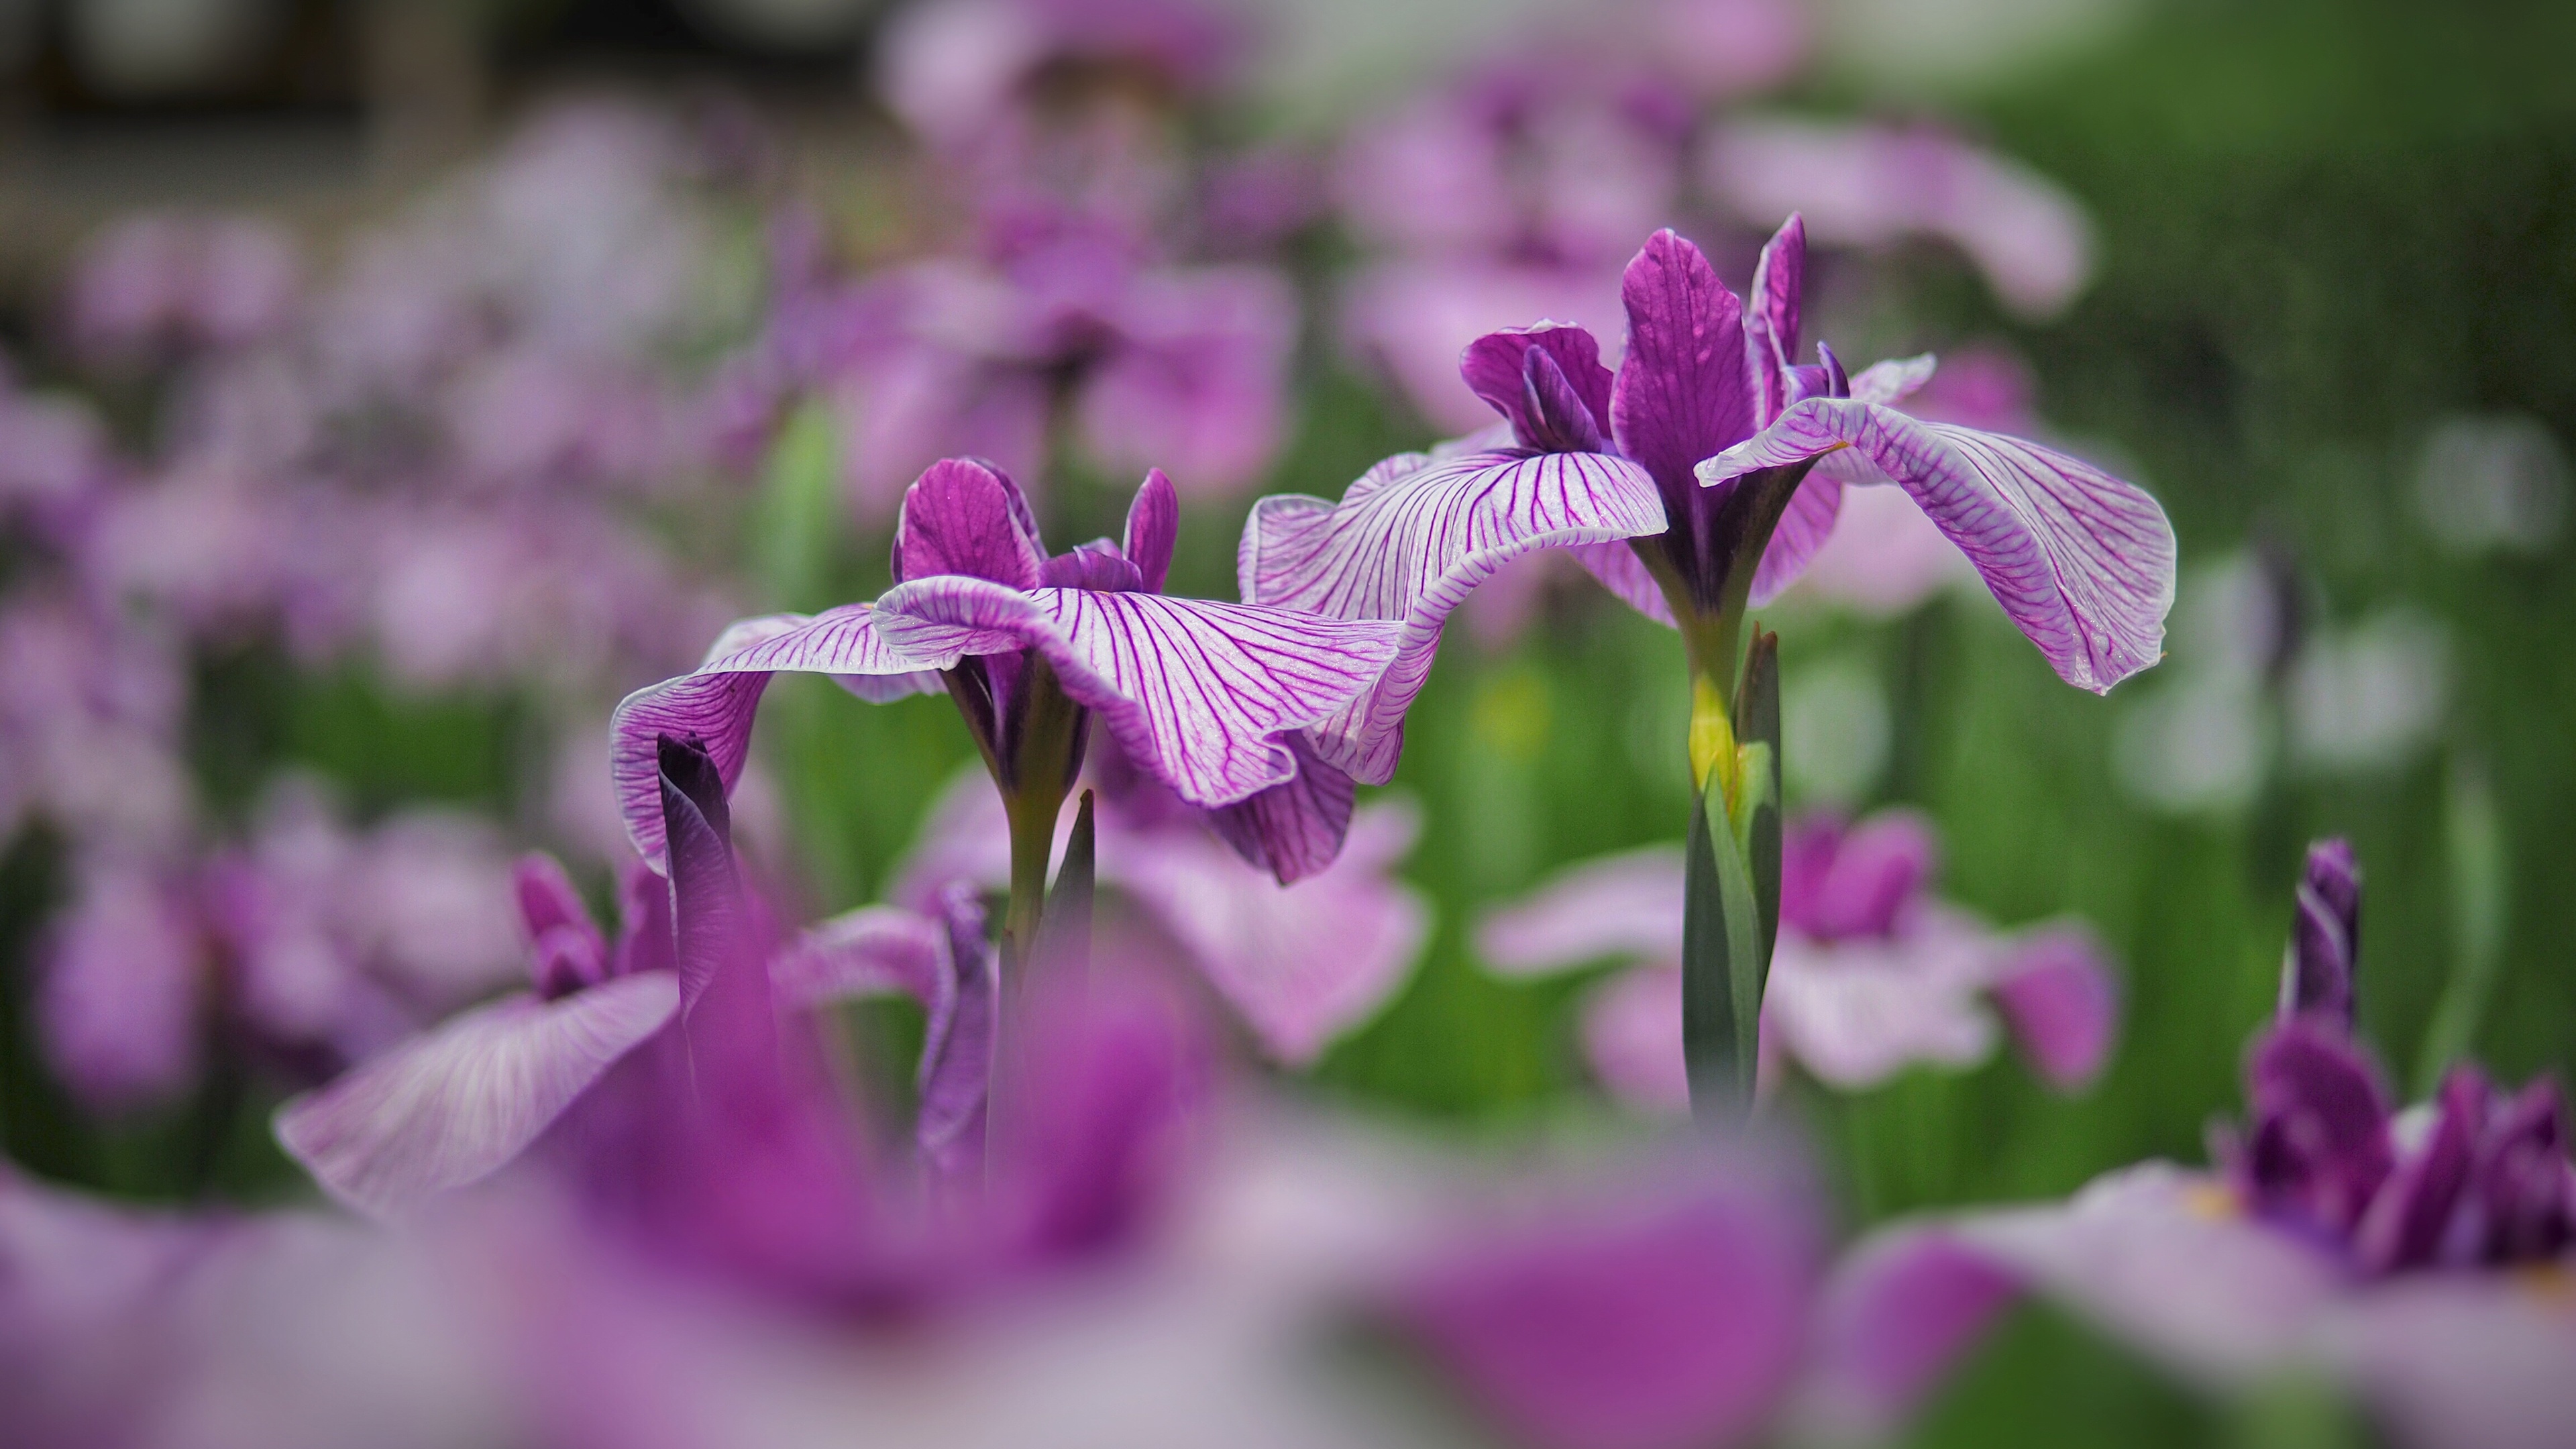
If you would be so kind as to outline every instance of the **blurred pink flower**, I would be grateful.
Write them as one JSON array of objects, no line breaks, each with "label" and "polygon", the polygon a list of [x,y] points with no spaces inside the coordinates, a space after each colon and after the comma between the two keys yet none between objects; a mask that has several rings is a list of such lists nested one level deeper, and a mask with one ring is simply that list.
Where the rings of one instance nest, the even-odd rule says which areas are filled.
[{"label": "blurred pink flower", "polygon": [[2093,262],[2092,229],[2078,202],[2033,170],[1935,129],[1736,119],[1714,131],[1705,164],[1708,185],[1738,216],[1754,223],[1795,211],[1805,217],[1812,240],[1824,246],[1881,247],[1913,234],[1937,236],[1961,248],[2007,307],[2040,319],[2062,311],[2089,278]]},{"label": "blurred pink flower", "polygon": [[[1831,816],[1811,815],[1794,824],[1784,845],[1780,929],[1765,996],[1762,1045],[1766,1078],[1789,1060],[1828,1085],[1847,1090],[1871,1087],[1916,1062],[1968,1067],[1990,1056],[1996,1036],[1990,998],[2042,1077],[2061,1090],[2078,1090],[2099,1073],[2110,1045],[2118,1003],[2099,949],[2079,927],[2065,924],[2002,936],[1929,896],[1934,847],[1928,825],[1910,814],[1888,811],[1848,828]],[[1680,1047],[1682,876],[1680,851],[1666,845],[1571,867],[1518,904],[1490,914],[1477,931],[1478,949],[1492,970],[1514,976],[1544,975],[1603,959],[1643,961],[1596,987],[1583,1020],[1586,1051],[1598,1077],[1625,1100],[1655,1110],[1678,1111],[1688,1104]]]},{"label": "blurred pink flower", "polygon": [[249,217],[151,213],[121,221],[91,242],[76,263],[67,288],[67,324],[77,347],[97,361],[144,362],[189,349],[238,347],[272,338],[290,325],[302,284],[293,238],[275,225]]}]

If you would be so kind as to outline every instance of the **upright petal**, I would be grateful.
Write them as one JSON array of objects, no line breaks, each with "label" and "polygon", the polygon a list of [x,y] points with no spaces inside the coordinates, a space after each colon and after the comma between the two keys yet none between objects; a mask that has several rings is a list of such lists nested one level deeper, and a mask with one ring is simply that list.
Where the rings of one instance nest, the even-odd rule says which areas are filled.
[{"label": "upright petal", "polygon": [[[1589,430],[1595,439],[1582,450],[1598,450],[1598,436],[1609,420],[1613,378],[1601,362],[1597,340],[1584,327],[1544,322],[1528,328],[1513,328],[1487,334],[1469,345],[1461,356],[1460,371],[1469,388],[1511,422],[1516,437],[1524,446],[1551,451],[1570,450],[1570,437]],[[1533,369],[1543,366],[1567,396],[1552,409],[1543,408],[1532,385]]]},{"label": "upright petal", "polygon": [[1248,602],[1344,619],[1401,621],[1395,657],[1375,687],[1339,709],[1313,732],[1318,755],[1366,783],[1385,783],[1400,753],[1402,716],[1428,675],[1445,618],[1473,588],[1512,559],[1536,549],[1615,541],[1663,532],[1666,512],[1652,482],[1637,465],[1605,454],[1488,452],[1440,458],[1410,454],[1382,463],[1352,487],[1339,505],[1290,495],[1261,499],[1247,524],[1240,560],[1242,594]]},{"label": "upright petal", "polygon": [[1395,652],[1399,628],[1383,621],[1310,617],[1279,609],[1124,593],[1049,588],[1023,593],[953,577],[901,585],[879,602],[887,636],[917,655],[1033,647],[1047,659],[1071,697],[1092,709],[1129,755],[1194,805],[1230,804],[1295,777],[1296,757],[1275,736],[1317,723],[1368,688]]},{"label": "upright petal", "polygon": [[2360,919],[2360,872],[2348,841],[2338,838],[2312,844],[2296,897],[2296,912],[2281,975],[2279,1014],[2282,1018],[2309,1015],[2348,1034],[2354,1026]]},{"label": "upright petal", "polygon": [[1811,399],[1794,405],[1773,427],[1701,465],[1698,476],[1710,486],[1761,468],[1780,467],[1849,446],[1903,487],[1975,565],[2006,612],[2069,683],[2100,692],[2158,661],[2174,588],[2175,541],[2162,509],[2146,493],[2083,462],[2022,440],[1912,419],[1887,408],[1844,399]]},{"label": "upright petal", "polygon": [[752,720],[771,673],[782,671],[826,673],[864,697],[881,699],[940,688],[936,671],[955,660],[916,660],[897,651],[879,637],[870,605],[851,603],[814,616],[778,615],[743,621],[729,628],[697,671],[637,691],[621,701],[612,718],[612,771],[629,835],[638,852],[658,870],[665,868],[658,742],[663,737],[699,743],[710,756],[729,790],[747,759]]},{"label": "upright petal", "polygon": [[1616,378],[1611,409],[1613,429],[1621,452],[1647,469],[1670,506],[1700,506],[1689,496],[1693,467],[1754,435],[1757,387],[1748,367],[1741,306],[1696,246],[1667,229],[1656,233],[1628,266],[1622,288],[1630,326],[1627,349]]},{"label": "upright petal", "polygon": [[1803,218],[1794,212],[1763,249],[1747,300],[1744,330],[1756,388],[1756,423],[1764,427],[1786,409],[1790,400],[1787,374],[1798,349],[1806,242]]},{"label": "upright petal", "polygon": [[621,977],[549,1003],[518,996],[467,1012],[281,1108],[274,1123],[279,1142],[334,1196],[368,1213],[388,1216],[485,1177],[517,1157],[614,1063],[665,1026],[679,1010],[678,982],[666,972]]},{"label": "upright petal", "polygon": [[892,571],[897,582],[936,575],[961,574],[1020,588],[1036,587],[1046,555],[1024,496],[1006,473],[978,459],[946,459],[931,465],[906,491],[897,522]]},{"label": "upright petal", "polygon": [[1162,593],[1178,536],[1178,498],[1173,484],[1159,467],[1150,470],[1131,504],[1124,530],[1122,553],[1139,570],[1146,592]]}]

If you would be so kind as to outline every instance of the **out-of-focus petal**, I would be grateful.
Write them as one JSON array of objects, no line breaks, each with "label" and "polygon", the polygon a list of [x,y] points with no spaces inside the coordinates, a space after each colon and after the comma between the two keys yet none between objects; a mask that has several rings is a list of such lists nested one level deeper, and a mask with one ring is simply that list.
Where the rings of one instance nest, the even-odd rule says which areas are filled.
[{"label": "out-of-focus petal", "polygon": [[1836,1268],[1820,1312],[1814,1357],[1793,1414],[1800,1429],[1820,1443],[1874,1443],[1890,1438],[2020,1293],[2018,1276],[1938,1230],[1911,1232],[1899,1230],[1871,1239]]},{"label": "out-of-focus petal", "polygon": [[1276,456],[1285,428],[1289,363],[1296,333],[1294,295],[1283,280],[1266,269],[1245,267],[1147,275],[1130,287],[1117,320],[1125,336],[1090,375],[1075,404],[1086,451],[1115,470],[1165,465],[1193,492],[1229,493],[1258,482]]},{"label": "out-of-focus petal", "polygon": [[2318,1351],[2375,1411],[2400,1442],[2422,1449],[2555,1449],[2576,1417],[2576,1317],[2561,1292],[2511,1275],[2437,1274],[2390,1283],[2343,1306],[2320,1324]]},{"label": "out-of-focus petal", "polygon": [[945,973],[924,1000],[928,1015],[917,1076],[920,1104],[916,1125],[916,1147],[928,1167],[951,1181],[965,1181],[983,1165],[987,1101],[993,1077],[993,1057],[999,998],[998,952],[985,938],[985,915],[970,886],[954,882],[942,892],[942,945],[936,965]]},{"label": "out-of-focus petal", "polygon": [[1149,849],[1144,839],[1123,840],[1115,883],[1153,911],[1192,954],[1217,990],[1244,1018],[1269,1056],[1291,1065],[1305,1066],[1333,1039],[1374,1013],[1406,979],[1429,934],[1429,911],[1420,896],[1388,874],[1418,834],[1418,814],[1405,804],[1378,804],[1357,812],[1341,858],[1292,889],[1246,868],[1218,842],[1196,832],[1158,832]]},{"label": "out-of-focus petal", "polygon": [[[1893,617],[1913,609],[1946,584],[1975,580],[1976,569],[1903,490],[1893,487],[1845,487],[1832,533],[1797,578],[1809,593],[1871,617]],[[1850,449],[1820,458],[1819,467],[1846,456],[1866,466]]]},{"label": "out-of-focus petal", "polygon": [[1384,461],[1351,487],[1339,504],[1285,494],[1259,500],[1246,527],[1239,560],[1241,592],[1246,601],[1345,620],[1370,619],[1402,622],[1396,655],[1375,687],[1333,712],[1312,734],[1319,754],[1365,784],[1390,779],[1401,748],[1402,717],[1428,675],[1444,620],[1472,588],[1512,559],[1539,548],[1610,542],[1664,531],[1664,508],[1651,480],[1636,464],[1604,454],[1521,454],[1497,451],[1441,459],[1413,453]]},{"label": "out-of-focus petal", "polygon": [[1763,1006],[1765,1035],[1775,1034],[1800,1065],[1828,1084],[1848,1090],[1869,1087],[1918,1062],[1961,1067],[1983,1062],[1994,1049],[1996,1028],[1980,997],[1994,943],[1966,929],[1929,932],[1892,940],[1860,938],[1825,947],[1784,928],[1776,945]]},{"label": "out-of-focus petal", "polygon": [[1396,649],[1400,625],[1366,618],[1314,618],[1279,609],[1149,595],[1049,588],[1023,593],[969,579],[937,578],[899,586],[878,603],[884,636],[918,657],[1034,647],[1050,662],[1069,696],[1091,708],[1127,752],[1192,804],[1227,805],[1294,778],[1296,758],[1275,736],[1318,723],[1370,687]]},{"label": "out-of-focus petal", "polygon": [[2036,931],[2019,944],[1999,970],[1990,992],[2016,1042],[2045,1081],[2062,1091],[2076,1091],[2092,1083],[2107,1061],[2118,1027],[2119,994],[2098,942],[2082,928],[2062,927]]},{"label": "out-of-focus petal", "polygon": [[807,1008],[847,999],[900,993],[927,1005],[941,989],[939,975],[946,970],[947,930],[936,920],[899,906],[868,906],[849,911],[808,929],[769,963],[771,983],[781,1009]]},{"label": "out-of-focus petal", "polygon": [[435,1195],[480,1180],[517,1157],[616,1061],[665,1026],[679,1010],[678,982],[672,975],[658,972],[620,978],[550,1003],[519,996],[470,1011],[281,1108],[275,1123],[279,1142],[337,1198],[372,1214],[393,1216]]},{"label": "out-of-focus petal", "polygon": [[2021,440],[1916,420],[1876,405],[1819,397],[1794,405],[1773,427],[1701,465],[1698,476],[1708,484],[1852,447],[1901,485],[1973,562],[2007,613],[2069,683],[2100,692],[2161,658],[2164,618],[2174,600],[2175,540],[2162,509],[2144,492],[2073,458]]},{"label": "out-of-focus petal", "polygon": [[1743,1442],[1767,1422],[1802,1354],[1820,1245],[1815,1225],[1788,1196],[1733,1177],[1646,1187],[1471,1240],[1399,1292],[1393,1313],[1489,1414],[1520,1438],[1546,1449],[1672,1449]]},{"label": "out-of-focus petal", "polygon": [[2279,1012],[2282,1017],[2312,1014],[2349,1034],[2354,1024],[2360,919],[2360,874],[2348,841],[2339,838],[2312,845],[2296,896],[2296,911],[2282,975]]},{"label": "out-of-focus petal", "polygon": [[852,691],[876,700],[940,687],[934,670],[954,663],[954,658],[921,662],[899,652],[879,636],[872,605],[849,604],[812,616],[782,614],[742,621],[728,628],[696,672],[636,691],[620,702],[612,718],[612,773],[629,835],[638,852],[658,870],[665,866],[657,740],[663,737],[699,743],[712,758],[728,788],[739,778],[748,753],[752,720],[772,672],[815,672],[865,683]]},{"label": "out-of-focus petal", "polygon": [[1649,847],[1584,863],[1553,875],[1520,902],[1488,914],[1475,931],[1478,955],[1498,973],[1511,976],[1538,976],[1613,957],[1650,961],[1677,961],[1681,947],[1685,873],[1680,849],[1668,845]]},{"label": "out-of-focus petal", "polygon": [[1677,964],[1650,964],[1613,975],[1593,989],[1583,1007],[1582,1032],[1586,1060],[1601,1084],[1620,1100],[1645,1112],[1676,1117],[1687,1115],[1690,1103],[1686,1058],[1682,1050],[1682,972]]},{"label": "out-of-focus petal", "polygon": [[1937,865],[1938,847],[1932,824],[1918,812],[1891,808],[1846,829],[1829,817],[1804,817],[1790,826],[1798,839],[1784,843],[1780,920],[1817,940],[1830,941],[1859,936],[1889,937],[1905,924],[1910,909],[1925,892]]}]

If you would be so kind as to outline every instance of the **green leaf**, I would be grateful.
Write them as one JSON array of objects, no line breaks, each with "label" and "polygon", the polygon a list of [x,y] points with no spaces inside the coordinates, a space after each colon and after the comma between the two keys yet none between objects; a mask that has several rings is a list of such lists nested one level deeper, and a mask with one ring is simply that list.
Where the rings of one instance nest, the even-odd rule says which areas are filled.
[{"label": "green leaf", "polygon": [[1093,791],[1085,790],[1081,795],[1074,824],[1051,890],[1032,959],[1036,970],[1053,977],[1080,977],[1088,973],[1093,929],[1096,859]]},{"label": "green leaf", "polygon": [[1709,786],[1694,809],[1686,861],[1684,943],[1684,1050],[1694,1116],[1705,1123],[1738,1120],[1749,1109],[1753,1088],[1763,956],[1753,882],[1734,829],[1712,829],[1712,821],[1728,819],[1720,772],[1712,772]]},{"label": "green leaf", "polygon": [[1751,977],[1751,1000],[1756,1019],[1777,937],[1780,905],[1783,804],[1781,721],[1777,633],[1763,630],[1755,623],[1734,715],[1742,754],[1742,797],[1736,802],[1737,834],[1747,862],[1759,919],[1759,951]]}]

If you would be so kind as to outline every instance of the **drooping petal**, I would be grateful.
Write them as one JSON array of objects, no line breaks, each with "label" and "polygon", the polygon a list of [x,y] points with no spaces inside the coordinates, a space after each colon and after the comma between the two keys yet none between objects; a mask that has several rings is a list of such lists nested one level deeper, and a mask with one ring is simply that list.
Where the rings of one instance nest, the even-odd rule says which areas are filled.
[{"label": "drooping petal", "polygon": [[769,963],[770,981],[780,1007],[787,1009],[811,1008],[842,1000],[894,994],[907,995],[927,1005],[940,989],[940,975],[946,970],[947,932],[942,923],[903,907],[878,905],[855,909],[811,927]]},{"label": "drooping petal", "polygon": [[637,691],[620,702],[612,718],[612,772],[629,835],[640,855],[658,871],[665,865],[657,741],[663,737],[697,742],[709,753],[729,790],[747,760],[752,720],[771,673],[782,671],[826,673],[865,698],[881,699],[941,688],[936,671],[954,659],[921,661],[898,652],[879,636],[870,604],[844,605],[814,616],[778,615],[743,621],[729,628],[697,671]]},{"label": "drooping petal", "polygon": [[1823,549],[1840,514],[1844,491],[1844,480],[1818,467],[1801,480],[1763,552],[1750,589],[1750,603],[1757,608],[1769,604],[1799,578],[1815,555]]},{"label": "drooping petal", "polygon": [[2225,1187],[2210,1177],[2154,1162],[2106,1174],[2061,1204],[1965,1215],[1943,1224],[1962,1246],[2198,1382],[2223,1386],[2244,1385],[2277,1370],[2294,1354],[2317,1315],[2345,1286],[2340,1265],[2300,1241],[2236,1212]]},{"label": "drooping petal", "polygon": [[1283,741],[1298,760],[1296,778],[1206,813],[1210,828],[1254,868],[1270,872],[1281,885],[1290,885],[1323,871],[1340,854],[1352,818],[1356,785],[1348,774],[1320,759],[1302,732]]},{"label": "drooping petal", "polygon": [[1140,832],[1121,839],[1114,874],[1118,886],[1157,915],[1191,954],[1217,990],[1251,1027],[1267,1054],[1294,1067],[1309,1064],[1327,1043],[1374,1013],[1404,983],[1428,936],[1430,914],[1419,895],[1391,877],[1391,867],[1408,852],[1418,831],[1418,816],[1408,805],[1383,803],[1357,813],[1347,848],[1325,869],[1291,890],[1244,867],[1222,844],[1195,830]]},{"label": "drooping petal", "polygon": [[1787,408],[1790,400],[1787,374],[1798,349],[1806,243],[1803,218],[1794,212],[1763,248],[1748,296],[1743,326],[1756,388],[1756,426],[1766,426]]},{"label": "drooping petal", "polygon": [[897,582],[938,575],[963,574],[1018,588],[1036,587],[1046,556],[1024,495],[1006,474],[981,460],[951,458],[932,464],[906,491],[897,522],[892,573]]},{"label": "drooping petal", "polygon": [[2095,1080],[2107,1060],[2118,1025],[2119,993],[2098,943],[2084,930],[2069,927],[2037,931],[2017,946],[1998,972],[1990,992],[2016,1042],[2043,1079],[2061,1091],[2075,1091]]},{"label": "drooping petal", "polygon": [[615,1062],[664,1027],[679,1011],[678,983],[670,973],[655,972],[619,978],[548,1003],[517,996],[466,1013],[282,1107],[275,1122],[279,1142],[334,1196],[368,1213],[389,1217],[443,1192],[480,1180],[517,1157]]},{"label": "drooping petal", "polygon": [[1159,467],[1150,470],[1135,496],[1126,519],[1121,552],[1139,570],[1146,592],[1163,592],[1178,532],[1178,497],[1172,482]]},{"label": "drooping petal", "polygon": [[1694,466],[1753,436],[1755,430],[1756,384],[1748,366],[1740,301],[1725,287],[1699,249],[1670,230],[1657,232],[1628,266],[1622,287],[1630,328],[1627,349],[1616,378],[1611,409],[1613,428],[1621,453],[1644,467],[1663,493],[1668,507],[1700,506],[1689,498]]},{"label": "drooping petal", "polygon": [[1677,623],[1661,586],[1630,543],[1618,542],[1577,545],[1569,550],[1582,566],[1615,596],[1656,622],[1672,628]]},{"label": "drooping petal", "polygon": [[1388,459],[1352,487],[1338,506],[1310,498],[1275,496],[1260,500],[1248,522],[1239,563],[1246,601],[1336,618],[1402,621],[1396,656],[1374,688],[1339,709],[1312,733],[1319,755],[1366,784],[1390,779],[1400,750],[1402,716],[1428,675],[1445,618],[1473,588],[1512,559],[1539,548],[1610,542],[1664,531],[1665,511],[1652,482],[1637,465],[1608,455],[1493,452],[1438,458],[1417,454]]},{"label": "drooping petal", "polygon": [[1558,873],[1517,903],[1489,914],[1474,933],[1478,955],[1497,973],[1512,976],[1538,976],[1609,958],[1677,962],[1681,948],[1685,874],[1679,848],[1654,846],[1588,862]]},{"label": "drooping petal", "polygon": [[1911,419],[1890,409],[1849,400],[1813,399],[1794,405],[1771,429],[1702,463],[1698,476],[1711,486],[1761,468],[1783,466],[1849,446],[1898,482],[1975,565],[2006,612],[2068,682],[2099,693],[2158,660],[2174,589],[2175,541],[2162,509],[2144,492],[2078,460],[2022,440]]},{"label": "drooping petal", "polygon": [[1643,965],[1611,976],[1589,992],[1582,1011],[1582,1034],[1587,1063],[1604,1088],[1623,1103],[1646,1113],[1676,1118],[1686,1117],[1690,1106],[1687,1064],[1682,1048],[1683,1014],[1682,970],[1676,963]]},{"label": "drooping petal", "polygon": [[1370,687],[1395,651],[1401,627],[1382,620],[1310,617],[1279,609],[1127,593],[1042,588],[1025,594],[973,580],[941,577],[897,587],[878,603],[884,633],[916,657],[1034,648],[1048,660],[1069,696],[1092,709],[1131,757],[1195,805],[1226,805],[1293,778],[1297,761],[1276,735],[1318,723]]}]

